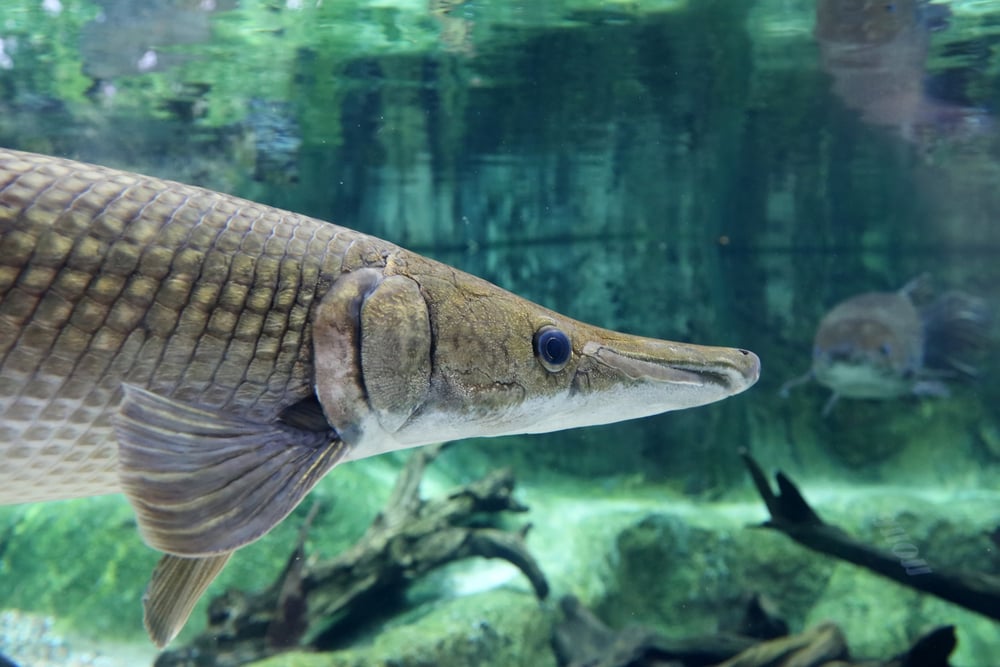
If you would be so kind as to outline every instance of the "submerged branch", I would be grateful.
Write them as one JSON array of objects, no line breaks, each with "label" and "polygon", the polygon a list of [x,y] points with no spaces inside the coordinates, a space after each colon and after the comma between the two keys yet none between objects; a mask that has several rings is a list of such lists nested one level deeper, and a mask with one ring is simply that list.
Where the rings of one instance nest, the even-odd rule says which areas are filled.
[{"label": "submerged branch", "polygon": [[983,573],[958,571],[939,567],[921,567],[891,552],[873,547],[853,538],[838,527],[823,522],[809,505],[793,482],[780,471],[775,474],[779,493],[774,493],[758,463],[745,450],[741,455],[771,516],[762,526],[780,531],[807,548],[856,564],[911,588],[925,592],[996,620],[1000,620],[1000,578]]}]

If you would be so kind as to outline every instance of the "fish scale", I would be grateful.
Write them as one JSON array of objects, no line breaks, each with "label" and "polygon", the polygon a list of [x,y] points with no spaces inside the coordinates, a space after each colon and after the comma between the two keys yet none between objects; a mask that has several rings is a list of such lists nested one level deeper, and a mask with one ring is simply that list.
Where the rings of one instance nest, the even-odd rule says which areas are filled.
[{"label": "fish scale", "polygon": [[305,323],[322,274],[329,283],[341,270],[344,251],[359,235],[339,227],[196,188],[92,167],[82,172],[67,168],[63,162],[0,151],[0,378],[0,448],[9,481],[0,487],[0,504],[110,493],[118,490],[116,445],[112,434],[113,407],[120,401],[122,381],[144,386],[171,397],[223,409],[237,402],[258,419],[273,419],[279,408],[311,392],[310,345]]},{"label": "fish scale", "polygon": [[461,271],[359,232],[199,188],[51,157],[0,150],[0,504],[123,491],[135,511],[139,531],[148,544],[164,553],[143,599],[149,636],[161,647],[176,635],[205,589],[236,550],[262,537],[290,513],[321,478],[339,463],[450,439],[551,431],[604,423],[711,403],[749,388],[759,378],[760,360],[747,350],[672,342],[610,331],[565,317]]}]

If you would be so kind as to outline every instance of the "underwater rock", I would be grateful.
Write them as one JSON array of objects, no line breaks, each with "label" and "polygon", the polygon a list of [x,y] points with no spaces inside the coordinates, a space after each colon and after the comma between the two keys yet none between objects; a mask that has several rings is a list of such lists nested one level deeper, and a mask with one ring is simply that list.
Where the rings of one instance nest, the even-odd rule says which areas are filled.
[{"label": "underwater rock", "polygon": [[[838,527],[824,522],[809,505],[793,482],[780,471],[776,474],[778,492],[774,493],[758,463],[745,451],[743,457],[771,517],[762,526],[778,530],[809,549],[853,563],[904,585],[944,599],[996,620],[1000,620],[1000,577],[990,573],[937,565],[931,567],[914,544],[906,539],[895,539],[889,549],[882,549],[852,537]],[[884,536],[905,536],[905,531],[895,525],[895,518],[880,517],[879,522],[885,525]]]},{"label": "underwater rock", "polygon": [[[869,573],[857,566],[807,551],[770,531],[746,529],[744,522],[754,521],[733,505],[695,504],[689,507],[665,503],[662,511],[636,510],[632,521],[606,540],[607,586],[603,593],[588,591],[583,600],[612,628],[641,624],[665,638],[692,637],[718,632],[746,633],[746,619],[739,616],[749,596],[762,593],[773,601],[772,615],[786,620],[790,628],[812,627],[826,619],[834,619],[857,654],[887,657],[907,648],[921,630],[943,623],[956,624],[961,641],[956,650],[956,664],[988,664],[999,648],[994,623],[983,616]],[[942,497],[940,489],[902,491],[897,487],[832,490],[822,481],[823,512],[859,538],[859,554],[890,553],[892,566],[907,580],[927,577],[922,569],[980,572],[985,576],[971,578],[972,583],[1000,577],[992,531],[1000,521],[995,493],[958,492]],[[809,526],[815,514],[806,505],[793,514],[803,526]],[[821,535],[837,535],[837,529],[822,530]],[[559,589],[560,573],[550,572]],[[956,592],[949,582],[941,587]]]},{"label": "underwater rock", "polygon": [[426,667],[430,665],[447,665],[454,667],[555,667],[556,663],[550,644],[552,629],[552,615],[542,607],[532,595],[507,589],[497,589],[487,592],[430,604],[415,610],[414,615],[399,620],[406,622],[383,629],[374,640],[366,645],[329,653],[291,652],[253,663],[253,667],[368,667],[374,665],[398,667]]},{"label": "underwater rock", "polygon": [[983,384],[969,386],[963,385],[954,390],[952,400],[923,400],[909,397],[894,401],[860,400],[841,405],[825,417],[820,414],[814,396],[793,395],[782,409],[787,418],[787,431],[781,436],[792,442],[802,463],[808,463],[810,475],[815,478],[824,474],[841,475],[892,484],[901,479],[941,480],[977,476],[987,471],[994,460],[979,425],[990,423],[991,417],[984,415],[989,403],[982,394]]},{"label": "underwater rock", "polygon": [[667,659],[679,663],[713,664],[732,657],[753,645],[754,641],[748,638],[724,635],[680,640],[667,640],[648,628],[631,625],[617,632],[608,627],[573,596],[567,596],[560,600],[564,618],[555,628],[553,643],[560,664],[572,667],[627,667],[635,665],[660,664]]},{"label": "underwater rock", "polygon": [[688,638],[666,638],[647,628],[632,626],[616,631],[609,628],[574,598],[568,596],[561,601],[565,617],[556,627],[553,643],[561,665],[565,667],[727,667],[846,667],[853,665],[868,667],[948,667],[950,656],[957,644],[954,625],[939,627],[919,637],[903,652],[886,660],[851,660],[846,637],[841,629],[831,621],[823,621],[802,632],[761,641],[735,635],[722,634]]},{"label": "underwater rock", "polygon": [[613,580],[605,597],[595,605],[595,611],[613,625],[624,625],[640,619],[657,631],[674,636],[697,636],[722,628],[735,630],[743,624],[743,611],[747,599],[755,593],[763,592],[780,603],[782,613],[792,619],[801,619],[822,595],[833,566],[805,553],[794,553],[759,531],[748,531],[737,525],[707,528],[675,515],[658,513],[649,515],[621,531],[615,545]]}]

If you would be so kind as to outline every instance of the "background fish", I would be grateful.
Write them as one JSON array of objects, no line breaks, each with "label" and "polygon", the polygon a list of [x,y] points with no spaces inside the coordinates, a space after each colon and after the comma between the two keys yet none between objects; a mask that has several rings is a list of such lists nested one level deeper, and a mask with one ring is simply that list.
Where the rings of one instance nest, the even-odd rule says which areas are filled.
[{"label": "background fish", "polygon": [[864,121],[874,125],[895,128],[906,139],[921,140],[925,129],[937,134],[960,136],[981,134],[989,124],[987,114],[982,110],[940,100],[928,94],[926,86],[926,66],[932,30],[945,27],[949,11],[947,6],[932,4],[925,0],[904,0],[892,2],[873,0],[820,0],[817,4],[815,35],[820,47],[823,68],[833,77],[833,92],[850,108],[859,111]]},{"label": "background fish", "polygon": [[183,625],[195,602],[235,550],[261,537],[290,512],[321,477],[338,463],[403,448],[464,437],[541,432],[609,422],[712,402],[744,390],[758,379],[760,362],[750,351],[683,344],[615,333],[571,320],[470,275],[359,232],[207,190],[71,161],[0,149],[0,484],[0,504],[125,492],[146,542],[167,554],[155,570],[145,599],[147,628],[158,645],[168,642]]},{"label": "background fish", "polygon": [[813,379],[834,391],[823,410],[825,416],[839,398],[890,399],[909,394],[939,396],[948,395],[948,389],[943,380],[960,374],[973,375],[976,371],[976,361],[989,340],[990,314],[983,300],[960,291],[948,291],[923,308],[917,308],[911,295],[920,285],[921,279],[916,279],[897,292],[871,292],[852,297],[836,305],[822,318],[814,339],[812,368],[806,375],[788,382],[780,389],[783,396],[793,387]]}]

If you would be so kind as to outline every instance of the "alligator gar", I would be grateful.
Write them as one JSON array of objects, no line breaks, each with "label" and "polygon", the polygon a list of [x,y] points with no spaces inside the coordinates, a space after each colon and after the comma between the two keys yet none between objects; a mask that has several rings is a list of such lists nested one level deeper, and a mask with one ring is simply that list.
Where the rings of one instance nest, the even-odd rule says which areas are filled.
[{"label": "alligator gar", "polygon": [[261,537],[288,514],[329,470],[341,462],[450,439],[548,431],[606,423],[709,403],[748,389],[759,378],[759,358],[745,350],[684,344],[617,333],[574,321],[461,271],[357,231],[205,189],[62,159],[0,148],[0,504],[123,492],[135,510],[141,536],[164,554],[144,599],[146,627],[161,647],[180,630],[194,603],[235,550]]}]

